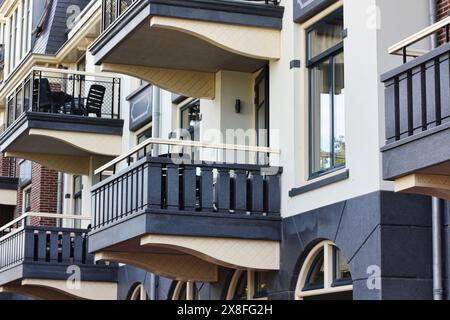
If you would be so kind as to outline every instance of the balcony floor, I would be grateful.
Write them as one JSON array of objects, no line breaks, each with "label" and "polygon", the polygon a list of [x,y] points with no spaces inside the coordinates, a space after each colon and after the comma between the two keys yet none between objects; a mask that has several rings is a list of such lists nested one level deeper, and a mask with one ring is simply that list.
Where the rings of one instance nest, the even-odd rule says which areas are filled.
[{"label": "balcony floor", "polygon": [[123,120],[109,119],[37,112],[24,112],[0,137],[0,151],[9,156],[35,161],[55,170],[77,174],[89,174],[89,157],[94,156],[103,157],[107,161],[120,154],[123,125]]},{"label": "balcony floor", "polygon": [[[280,39],[284,7],[259,4],[242,1],[213,1],[209,0],[195,1],[142,0],[136,2],[113,23],[97,40],[91,48],[96,64],[102,65],[104,71],[123,73],[143,79],[164,89],[186,96],[212,98],[214,85],[213,74],[220,70],[247,72],[255,72],[272,60],[280,59]],[[128,52],[134,52],[132,59]],[[196,79],[191,85],[190,79]],[[184,82],[180,88],[179,82]]]}]

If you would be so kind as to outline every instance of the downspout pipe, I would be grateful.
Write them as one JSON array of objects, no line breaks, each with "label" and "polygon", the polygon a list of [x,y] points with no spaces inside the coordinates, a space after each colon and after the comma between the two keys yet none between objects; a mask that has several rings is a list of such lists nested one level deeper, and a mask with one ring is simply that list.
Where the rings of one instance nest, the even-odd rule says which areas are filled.
[{"label": "downspout pipe", "polygon": [[[436,23],[437,21],[437,0],[429,0],[429,6],[430,18],[429,16],[430,21],[430,25],[432,25]],[[437,41],[437,36],[435,32],[431,37],[430,41],[430,45],[431,49],[434,49],[438,46]]]},{"label": "downspout pipe", "polygon": [[56,213],[59,214],[63,214],[63,202],[64,196],[63,198],[64,184],[64,175],[62,172],[58,172],[57,179],[57,200]]},{"label": "downspout pipe", "polygon": [[442,249],[442,222],[443,202],[440,198],[432,197],[432,244],[433,266],[433,300],[443,300],[444,293],[443,286],[443,277],[442,272],[443,268]]},{"label": "downspout pipe", "polygon": [[[436,197],[432,197],[432,244],[433,276],[433,300],[443,300],[444,293],[443,286],[443,276],[442,272],[443,268],[442,245],[442,231],[443,223],[442,219],[443,213],[443,201]],[[431,25],[437,22],[437,0],[429,0],[430,25]],[[432,34],[430,41],[430,45],[431,49],[435,49],[437,46],[437,34]]]},{"label": "downspout pipe", "polygon": [[[152,126],[152,137],[157,138],[161,138],[161,129],[160,131],[161,123],[160,125],[161,119],[161,100],[160,98],[161,94],[161,90],[159,87],[153,86],[153,105]],[[154,144],[156,145],[153,145],[153,155],[157,155],[158,153],[158,145]]]},{"label": "downspout pipe", "polygon": [[[161,138],[161,124],[160,126],[161,118],[161,100],[160,98],[161,94],[161,90],[159,87],[153,86],[152,97],[153,104],[152,125],[152,137],[157,138]],[[159,277],[151,272],[150,278],[151,277],[150,281],[151,285],[150,300],[158,300],[158,295]],[[152,154],[153,156],[158,155],[158,145],[153,145]]]}]

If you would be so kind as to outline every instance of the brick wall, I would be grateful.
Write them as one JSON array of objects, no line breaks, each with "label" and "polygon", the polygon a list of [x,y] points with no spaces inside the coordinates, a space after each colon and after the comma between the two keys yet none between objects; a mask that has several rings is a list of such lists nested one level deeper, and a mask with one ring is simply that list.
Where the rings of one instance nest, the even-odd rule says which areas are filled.
[{"label": "brick wall", "polygon": [[[450,10],[450,0],[436,0],[437,2],[437,20],[441,20],[447,17]],[[438,42],[441,44],[446,42],[446,36],[444,31],[440,31],[438,35]]]},{"label": "brick wall", "polygon": [[6,177],[15,176],[15,171],[14,169],[16,164],[16,160],[13,158],[7,158],[3,156],[4,155],[0,153],[0,176]]},{"label": "brick wall", "polygon": [[[32,163],[32,170],[31,195],[30,206],[31,204],[31,212],[42,213],[56,213],[57,207],[57,181],[58,173],[55,171],[42,166],[36,163]],[[34,225],[54,226],[55,223],[54,219],[33,217],[30,222]],[[21,214],[23,209],[23,193],[24,189],[19,186],[18,193],[18,197],[16,213],[17,216]],[[30,186],[29,185],[24,187],[26,188]]]}]

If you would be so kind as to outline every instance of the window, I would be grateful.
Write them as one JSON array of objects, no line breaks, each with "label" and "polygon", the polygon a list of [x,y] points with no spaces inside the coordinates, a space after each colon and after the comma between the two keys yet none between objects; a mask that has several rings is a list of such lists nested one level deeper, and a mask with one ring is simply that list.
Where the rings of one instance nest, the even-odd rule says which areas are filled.
[{"label": "window", "polygon": [[30,27],[31,10],[31,6],[30,4],[31,0],[23,0],[22,4],[23,8],[23,18],[22,33],[23,43],[22,48],[23,46],[23,51],[22,56],[26,55],[30,49],[29,35],[30,33],[29,27]]},{"label": "window", "polygon": [[26,188],[23,191],[23,213],[26,213],[31,211],[31,186]]},{"label": "window", "polygon": [[144,286],[142,283],[138,283],[133,286],[128,296],[128,300],[147,300],[148,298],[148,296]]},{"label": "window", "polygon": [[14,50],[15,50],[13,42],[14,36],[14,23],[15,23],[14,19],[15,15],[13,14],[9,19],[9,24],[8,22],[9,28],[9,41],[8,46],[9,44],[9,49],[8,60],[9,64],[8,68],[9,72],[11,72],[13,68],[14,64],[14,58],[15,54]]},{"label": "window", "polygon": [[343,300],[352,299],[352,279],[349,266],[342,252],[334,244],[329,241],[323,241],[314,247],[309,253],[304,262],[300,272],[296,289],[296,299],[312,300],[323,299]]},{"label": "window", "polygon": [[[255,100],[256,138],[257,146],[264,147],[269,147],[269,79],[269,70],[267,66],[266,66],[256,79],[255,84]],[[268,154],[258,154],[257,159],[257,164],[268,164]]]},{"label": "window", "polygon": [[[137,139],[137,143],[138,145],[148,139],[152,137],[152,127],[151,127],[138,134]],[[146,155],[150,153],[150,148],[151,147],[140,150],[138,153],[137,158],[139,160],[146,156]]]},{"label": "window", "polygon": [[267,288],[267,273],[261,272],[248,271],[236,270],[230,282],[227,293],[226,300],[266,300],[268,295]]},{"label": "window", "polygon": [[178,281],[179,282],[174,282],[174,287],[172,296],[172,300],[200,300],[199,290],[197,287],[196,283],[192,282],[188,282]]},{"label": "window", "polygon": [[343,36],[343,11],[340,9],[316,24],[307,31],[307,63],[309,82],[310,141],[310,176],[314,177],[345,166],[345,129],[344,88],[344,59]]},{"label": "window", "polygon": [[30,184],[32,180],[32,162],[28,160],[22,160],[19,164],[19,184],[21,188],[23,188]]},{"label": "window", "polygon": [[180,109],[180,128],[188,131],[190,135],[191,140],[195,141],[199,141],[200,136],[199,135],[199,131],[201,119],[200,106],[200,100],[196,100],[186,105]]},{"label": "window", "polygon": [[9,32],[8,36],[9,38],[8,47],[8,72],[11,73],[21,60],[30,50],[30,46],[31,8],[31,0],[22,0],[9,18],[8,23]]},{"label": "window", "polygon": [[14,62],[13,67],[15,67],[19,59],[16,58],[19,56],[20,56],[20,40],[19,35],[20,37],[19,30],[20,20],[19,16],[19,12],[18,7],[15,11],[14,16],[14,35],[13,39],[14,51]]}]

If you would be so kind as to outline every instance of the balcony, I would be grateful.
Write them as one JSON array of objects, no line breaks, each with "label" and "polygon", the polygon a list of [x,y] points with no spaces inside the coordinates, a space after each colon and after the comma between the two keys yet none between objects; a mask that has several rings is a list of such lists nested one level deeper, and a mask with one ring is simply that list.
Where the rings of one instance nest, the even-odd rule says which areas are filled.
[{"label": "balcony", "polygon": [[[402,53],[405,64],[382,75],[382,80],[385,84],[386,120],[386,146],[382,147],[383,161],[383,171],[384,179],[395,181],[396,191],[435,196],[446,199],[450,199],[450,148],[446,147],[450,139],[450,54],[449,31],[450,17],[449,17],[390,48],[390,53]],[[437,32],[441,32],[443,28],[448,42],[431,51],[422,51],[408,48],[413,44]],[[413,56],[412,60],[408,61],[407,56]]]},{"label": "balcony", "polygon": [[193,0],[139,0],[133,1],[103,0],[103,11],[104,31],[90,47],[90,51],[94,55],[96,64],[100,64],[104,71],[117,72],[137,77],[164,89],[184,96],[214,99],[214,74],[220,70],[227,70],[253,73],[269,62],[280,58],[280,39],[284,8],[278,5],[278,1]]},{"label": "balcony", "polygon": [[[265,270],[279,270],[279,242],[281,238],[280,187],[281,168],[251,164],[243,164],[200,161],[196,154],[185,150],[210,149],[234,152],[257,152],[275,154],[279,151],[267,148],[227,145],[210,145],[197,142],[177,140],[149,139],[127,153],[95,171],[105,179],[92,188],[93,229],[90,233],[89,251],[95,254],[95,259],[112,261],[129,264],[172,279],[211,282],[217,281],[218,265],[240,269]],[[155,153],[155,146],[168,145],[168,153]],[[122,161],[128,164],[115,172]]]},{"label": "balcony", "polygon": [[105,163],[120,154],[123,122],[120,118],[120,79],[102,74],[43,68],[34,68],[7,97],[7,128],[0,136],[0,151],[11,157],[15,157],[34,161],[54,170],[70,173],[88,175],[91,157],[97,157],[99,161]]},{"label": "balcony", "polygon": [[88,230],[74,227],[81,224],[83,220],[91,220],[80,216],[71,216],[37,213],[27,213],[12,221],[0,228],[0,292],[9,292],[25,295],[37,299],[65,299],[92,299],[113,300],[117,299],[117,266],[103,263],[95,263],[92,255],[87,253],[87,234]]}]

